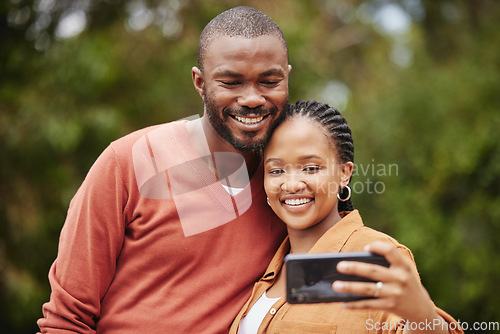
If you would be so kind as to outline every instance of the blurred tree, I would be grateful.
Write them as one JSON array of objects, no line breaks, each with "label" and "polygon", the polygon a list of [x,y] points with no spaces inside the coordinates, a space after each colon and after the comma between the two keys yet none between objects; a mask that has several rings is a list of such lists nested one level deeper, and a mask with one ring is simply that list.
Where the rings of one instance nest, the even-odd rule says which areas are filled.
[{"label": "blurred tree", "polygon": [[0,327],[7,332],[30,333],[36,330],[35,320],[41,316],[41,306],[49,297],[47,270],[56,256],[58,236],[71,198],[98,154],[114,139],[142,127],[202,113],[202,104],[191,84],[190,69],[195,65],[199,34],[208,21],[223,10],[242,3],[264,11],[280,25],[287,38],[293,68],[290,81],[290,100],[317,98],[342,109],[353,128],[356,146],[355,205],[362,211],[366,224],[391,234],[413,250],[424,283],[436,303],[462,321],[500,321],[494,294],[500,273],[499,241],[495,237],[500,231],[500,164],[499,131],[500,42],[498,36],[500,4],[493,0],[461,1],[389,0],[287,1],[115,0],[11,0],[0,2],[0,181]]},{"label": "blurred tree", "polygon": [[[412,65],[403,69],[393,65],[372,67],[376,73],[362,89],[370,96],[355,100],[353,119],[360,149],[370,148],[362,154],[363,163],[370,162],[370,158],[383,163],[397,163],[399,173],[397,177],[375,176],[375,180],[384,182],[386,191],[378,196],[362,196],[363,208],[373,222],[413,249],[425,285],[437,303],[463,321],[498,321],[499,317],[493,292],[500,273],[499,240],[494,237],[500,233],[500,135],[498,128],[500,124],[498,88],[500,84],[499,51],[500,40],[495,28],[499,12],[498,4],[487,1],[467,2],[430,2],[425,2],[425,19],[411,31]],[[379,89],[369,93],[377,84]],[[385,81],[388,72],[391,78]]]}]

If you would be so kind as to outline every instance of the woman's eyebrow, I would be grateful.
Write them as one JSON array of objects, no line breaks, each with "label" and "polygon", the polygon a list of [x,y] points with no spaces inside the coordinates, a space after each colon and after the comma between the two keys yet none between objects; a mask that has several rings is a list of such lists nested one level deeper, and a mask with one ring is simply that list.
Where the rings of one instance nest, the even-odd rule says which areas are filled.
[{"label": "woman's eyebrow", "polygon": [[301,160],[318,159],[323,159],[320,156],[312,154],[313,155],[309,155],[301,156],[297,159]]},{"label": "woman's eyebrow", "polygon": [[264,164],[267,164],[273,162],[278,162],[278,163],[282,161],[281,159],[275,158],[269,158],[265,160]]},{"label": "woman's eyebrow", "polygon": [[[317,155],[313,154],[311,155],[306,155],[298,157],[299,162],[300,161],[313,159],[322,160],[323,160],[323,158]],[[265,160],[264,164],[267,164],[273,162],[278,162],[278,163],[282,162],[282,160],[278,158],[269,158]]]}]

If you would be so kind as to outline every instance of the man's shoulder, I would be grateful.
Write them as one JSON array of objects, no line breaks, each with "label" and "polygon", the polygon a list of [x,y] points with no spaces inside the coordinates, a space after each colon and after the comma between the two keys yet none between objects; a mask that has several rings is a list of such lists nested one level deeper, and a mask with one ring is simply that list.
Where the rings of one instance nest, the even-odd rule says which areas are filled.
[{"label": "man's shoulder", "polygon": [[134,131],[120,138],[113,141],[110,145],[116,153],[124,152],[128,153],[137,141],[151,133],[158,130],[179,130],[185,127],[185,120],[175,121],[172,122],[153,125]]}]

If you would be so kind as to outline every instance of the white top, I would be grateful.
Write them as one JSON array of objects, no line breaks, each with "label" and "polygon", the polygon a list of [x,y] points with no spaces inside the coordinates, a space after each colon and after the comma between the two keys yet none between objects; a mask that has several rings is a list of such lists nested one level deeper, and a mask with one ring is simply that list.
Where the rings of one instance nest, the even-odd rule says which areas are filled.
[{"label": "white top", "polygon": [[274,312],[271,308],[280,298],[271,298],[267,297],[265,290],[261,296],[252,307],[249,311],[247,315],[242,319],[239,325],[239,334],[256,334],[264,318],[269,311]]},{"label": "white top", "polygon": [[221,183],[221,184],[230,195],[234,196],[236,195],[244,189],[245,188],[241,188],[231,187],[227,186]]}]

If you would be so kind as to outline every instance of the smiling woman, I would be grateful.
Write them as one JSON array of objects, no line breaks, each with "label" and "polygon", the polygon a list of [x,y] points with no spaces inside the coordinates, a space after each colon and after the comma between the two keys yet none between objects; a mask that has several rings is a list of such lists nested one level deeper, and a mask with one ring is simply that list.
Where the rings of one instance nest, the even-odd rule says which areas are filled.
[{"label": "smiling woman", "polygon": [[[314,233],[319,237],[341,219],[338,210],[332,210],[332,207],[336,207],[339,189],[346,187],[350,179],[353,165],[352,161],[340,161],[337,156],[337,152],[333,149],[328,134],[323,127],[306,117],[299,117],[288,120],[278,127],[265,151],[265,188],[273,211],[287,224],[289,234],[299,235],[304,233],[310,236]],[[302,252],[307,251],[305,244],[300,243],[301,250],[291,250]]]},{"label": "smiling woman", "polygon": [[[336,109],[315,101],[300,101],[288,108],[285,119],[275,130],[264,152],[264,187],[272,210],[287,224],[288,236],[275,255],[262,279],[255,286],[252,295],[233,322],[230,333],[248,334],[285,332],[290,333],[366,333],[368,322],[385,323],[397,323],[399,327],[383,329],[383,333],[408,333],[407,327],[414,333],[447,333],[446,329],[453,329],[450,333],[462,333],[456,321],[444,311],[435,307],[426,290],[421,284],[410,250],[389,236],[364,226],[359,211],[344,205],[350,198],[351,193],[349,185],[353,170],[354,148],[350,129],[345,119]],[[290,304],[285,301],[285,266],[282,262],[288,253],[324,253],[357,252],[367,250],[385,257],[390,264],[390,268],[368,263],[341,261],[336,268],[340,273],[368,278],[371,282],[352,282],[334,281],[333,286],[328,282],[326,288],[341,293],[361,295],[361,300],[344,303]],[[409,324],[433,323],[434,327],[413,331]],[[346,196],[343,189],[348,189]]]}]

